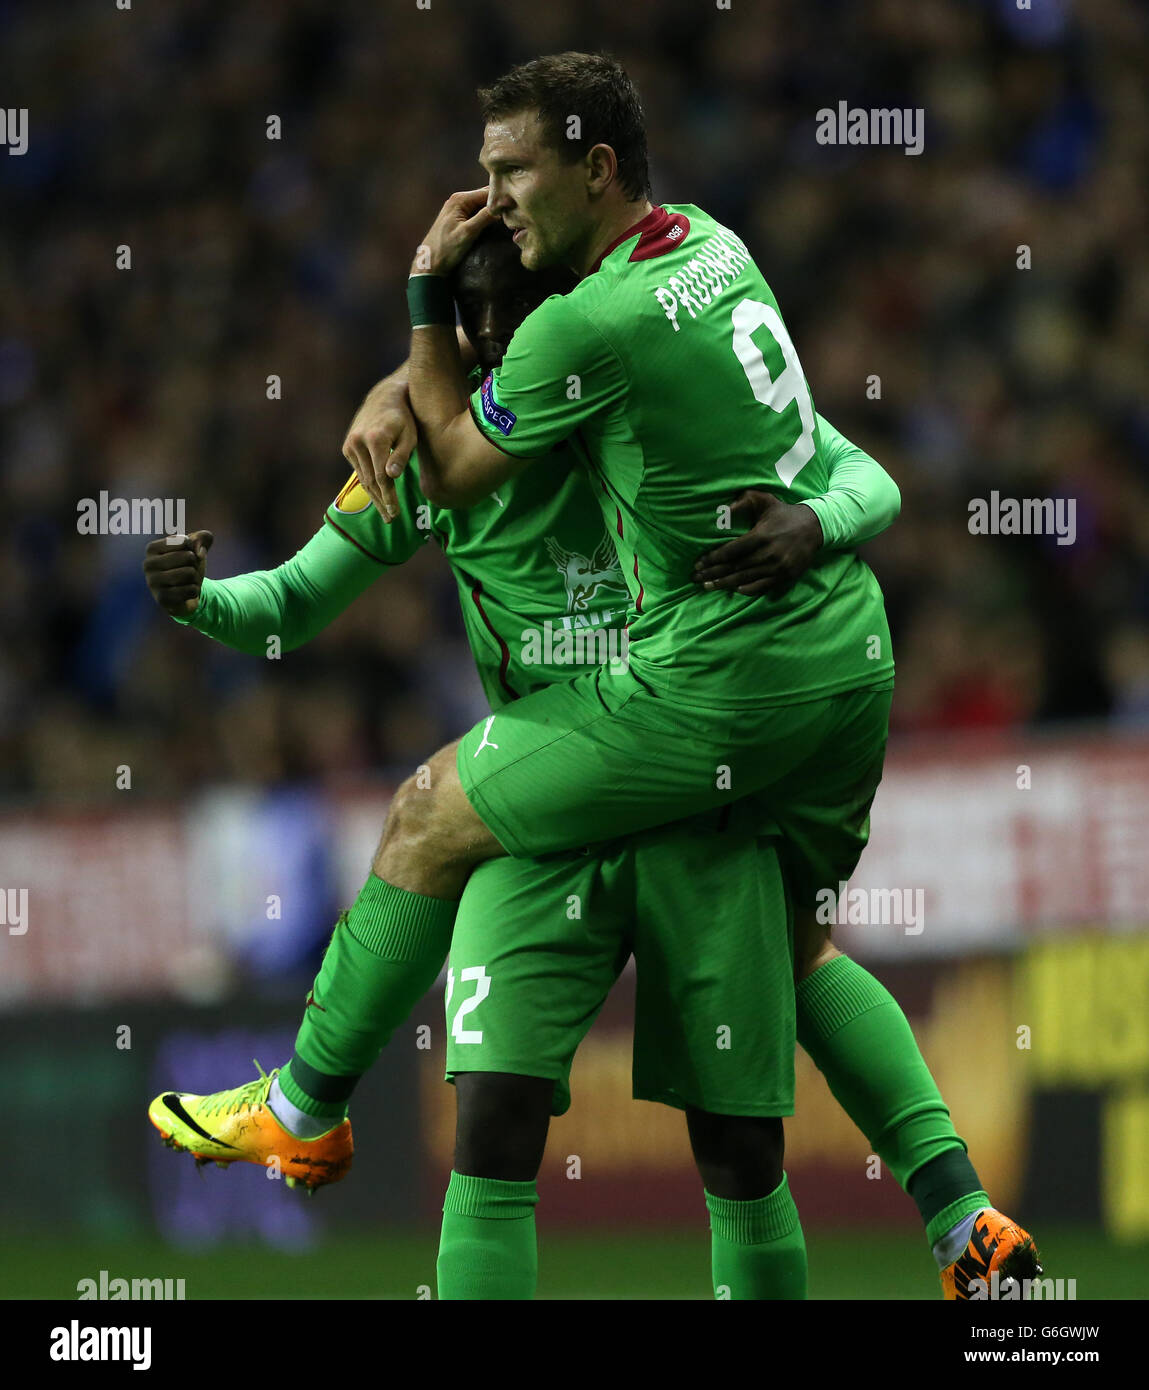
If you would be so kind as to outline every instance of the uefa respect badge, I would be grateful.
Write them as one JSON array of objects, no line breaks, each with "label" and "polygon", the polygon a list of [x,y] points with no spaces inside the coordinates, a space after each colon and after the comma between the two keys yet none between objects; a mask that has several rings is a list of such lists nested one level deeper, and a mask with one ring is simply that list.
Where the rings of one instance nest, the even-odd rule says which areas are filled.
[{"label": "uefa respect badge", "polygon": [[498,403],[494,389],[493,374],[488,373],[481,386],[481,405],[484,418],[502,433],[503,437],[509,436],[517,420],[517,416]]}]

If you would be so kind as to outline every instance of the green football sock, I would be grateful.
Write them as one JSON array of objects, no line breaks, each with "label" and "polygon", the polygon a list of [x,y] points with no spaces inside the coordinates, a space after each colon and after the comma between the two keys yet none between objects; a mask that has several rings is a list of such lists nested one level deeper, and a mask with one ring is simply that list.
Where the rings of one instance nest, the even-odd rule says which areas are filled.
[{"label": "green football sock", "polygon": [[797,1039],[823,1074],[833,1095],[919,1209],[931,1244],[965,1215],[990,1204],[907,1022],[899,1005],[875,977],[848,957],[839,955],[825,963],[797,985]]},{"label": "green football sock", "polygon": [[439,1298],[447,1300],[531,1300],[536,1293],[538,1268],[534,1209],[538,1200],[536,1183],[507,1181],[460,1174],[452,1170],[444,1204],[437,1272]]},{"label": "green football sock", "polygon": [[784,1175],[777,1189],[764,1198],[748,1201],[724,1199],[705,1192],[711,1219],[712,1253],[712,1275],[715,1298],[737,1300],[799,1300],[807,1298],[807,1259],[804,1238],[797,1210]]},{"label": "green football sock", "polygon": [[335,1122],[343,1118],[356,1082],[371,1066],[395,1030],[434,983],[448,954],[458,901],[433,898],[398,888],[371,874],[350,912],[340,915],[305,1010],[292,1059],[278,1077],[284,1096],[303,1113]]}]

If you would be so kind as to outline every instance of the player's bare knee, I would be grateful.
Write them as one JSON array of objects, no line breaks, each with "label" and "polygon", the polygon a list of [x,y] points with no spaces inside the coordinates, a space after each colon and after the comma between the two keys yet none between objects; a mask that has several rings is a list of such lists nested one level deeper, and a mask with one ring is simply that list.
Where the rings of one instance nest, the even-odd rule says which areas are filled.
[{"label": "player's bare knee", "polygon": [[[406,855],[433,854],[441,863],[463,857],[465,849],[462,836],[455,835],[447,798],[443,793],[446,769],[453,768],[455,744],[440,750],[411,776],[404,780],[394,794],[387,816],[379,851],[400,849]],[[459,840],[459,854],[452,853],[453,842]]]},{"label": "player's bare knee", "polygon": [[781,1119],[774,1117],[740,1117],[720,1115],[689,1108],[687,1112],[688,1131],[697,1167],[706,1190],[714,1196],[737,1200],[755,1200],[773,1193],[782,1179],[784,1152],[784,1127]]},{"label": "player's bare knee", "polygon": [[402,844],[406,850],[412,850],[422,841],[426,839],[433,825],[434,813],[430,791],[420,784],[421,777],[417,774],[403,781],[393,795],[388,811],[380,849]]},{"label": "player's bare knee", "polygon": [[554,1083],[541,1078],[501,1073],[458,1073],[455,1078],[457,1098],[455,1172],[510,1181],[532,1181],[537,1174],[545,1148]]}]

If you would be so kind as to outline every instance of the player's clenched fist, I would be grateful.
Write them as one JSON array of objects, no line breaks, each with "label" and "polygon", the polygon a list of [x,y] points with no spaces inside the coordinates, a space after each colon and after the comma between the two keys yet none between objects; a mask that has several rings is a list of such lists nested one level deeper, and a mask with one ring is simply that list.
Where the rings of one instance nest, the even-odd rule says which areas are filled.
[{"label": "player's clenched fist", "polygon": [[207,531],[197,531],[184,535],[167,536],[148,542],[143,567],[149,590],[161,608],[173,615],[185,617],[194,612],[198,604],[205,571],[207,553],[213,542],[213,534]]},{"label": "player's clenched fist", "polygon": [[487,209],[488,187],[452,194],[447,200],[417,251],[411,269],[411,275],[424,274],[447,275],[461,260],[475,238],[499,218]]}]

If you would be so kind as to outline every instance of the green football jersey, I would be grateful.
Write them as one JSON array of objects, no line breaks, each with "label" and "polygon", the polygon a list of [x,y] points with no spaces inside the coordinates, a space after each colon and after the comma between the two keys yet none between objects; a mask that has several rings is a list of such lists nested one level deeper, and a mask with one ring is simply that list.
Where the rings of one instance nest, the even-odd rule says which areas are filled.
[{"label": "green football jersey", "polygon": [[568,440],[590,468],[630,595],[629,658],[631,668],[651,689],[694,703],[735,708],[789,703],[892,682],[893,662],[882,596],[873,572],[852,552],[823,550],[798,584],[783,597],[751,598],[727,592],[704,593],[690,579],[699,554],[730,536],[728,504],[743,487],[767,488],[792,503],[826,492],[829,473],[811,393],[772,292],[740,239],[695,206],[657,208],[610,249],[571,293],[546,300],[518,327],[502,365],[474,393],[470,407],[483,434],[506,453],[539,459],[516,483],[553,468],[555,446]]},{"label": "green football jersey", "polygon": [[[625,624],[629,596],[584,467],[573,465],[572,451],[560,448],[551,470],[535,469],[512,480],[473,509],[451,511],[431,506],[420,491],[417,459],[396,485],[402,500],[402,513],[391,526],[384,523],[353,476],[326,512],[324,525],[297,554],[274,569],[204,581],[195,614],[173,619],[237,650],[266,657],[273,636],[280,651],[290,652],[305,644],[347,608],[386,568],[403,563],[433,537],[453,565],[470,646],[491,704],[497,707],[516,696],[570,679],[581,667],[627,660],[629,647]],[[820,416],[817,421],[830,469],[831,490],[808,504],[819,518],[827,548],[851,548],[882,531],[897,516],[898,488],[879,465]]]},{"label": "green football jersey", "polygon": [[353,477],[326,512],[326,522],[377,562],[389,565],[404,563],[429,538],[437,541],[450,561],[458,588],[466,635],[492,709],[540,688],[570,679],[588,666],[626,660],[628,595],[616,555],[584,473],[570,449],[558,448],[545,473],[529,470],[471,509],[451,511],[430,505],[418,487],[417,458],[397,482],[401,515],[388,526]]}]

